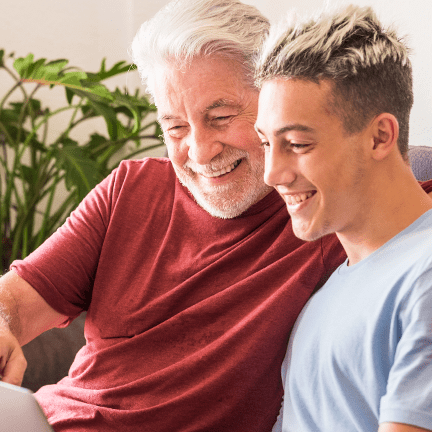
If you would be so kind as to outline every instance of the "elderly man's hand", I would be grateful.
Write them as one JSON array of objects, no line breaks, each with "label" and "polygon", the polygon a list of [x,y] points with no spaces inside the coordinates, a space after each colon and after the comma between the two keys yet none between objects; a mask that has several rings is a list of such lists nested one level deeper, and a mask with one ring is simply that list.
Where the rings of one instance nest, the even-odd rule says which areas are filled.
[{"label": "elderly man's hand", "polygon": [[43,332],[53,327],[60,326],[66,321],[67,317],[57,312],[50,306],[46,302],[36,290],[28,283],[12,270],[7,273],[0,278],[0,374],[4,382],[17,385],[21,384],[27,364],[21,346],[26,344]]},{"label": "elderly man's hand", "polygon": [[18,341],[11,332],[6,322],[0,317],[0,379],[4,382],[16,385],[20,385],[23,379],[24,373],[27,366],[27,363],[22,350]]}]

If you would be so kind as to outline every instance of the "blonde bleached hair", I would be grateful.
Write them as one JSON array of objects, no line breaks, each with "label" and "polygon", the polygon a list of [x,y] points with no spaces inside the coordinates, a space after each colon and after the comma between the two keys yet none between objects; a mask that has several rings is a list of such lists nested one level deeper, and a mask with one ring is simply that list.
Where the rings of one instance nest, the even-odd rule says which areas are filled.
[{"label": "blonde bleached hair", "polygon": [[324,13],[315,19],[300,21],[295,17],[291,17],[291,22],[272,28],[256,61],[256,84],[259,88],[266,81],[277,78],[310,80],[314,82],[328,80],[334,83],[332,100],[330,106],[341,119],[347,132],[354,133],[362,130],[373,117],[384,112],[392,113],[397,119],[399,124],[399,135],[398,144],[402,155],[406,157],[408,147],[409,125],[409,115],[413,103],[412,72],[408,48],[402,39],[398,37],[393,29],[384,29],[371,8],[351,5],[343,10],[332,14]]},{"label": "blonde bleached hair", "polygon": [[193,59],[199,56],[206,56],[219,55],[238,61],[242,66],[245,73],[245,80],[254,87],[254,61],[256,54],[268,32],[270,25],[268,20],[254,7],[235,0],[173,0],[164,7],[151,19],[143,24],[138,31],[132,43],[130,51],[133,62],[137,65],[142,81],[146,84],[148,93],[154,96],[152,77],[157,66],[183,67],[191,63]]}]

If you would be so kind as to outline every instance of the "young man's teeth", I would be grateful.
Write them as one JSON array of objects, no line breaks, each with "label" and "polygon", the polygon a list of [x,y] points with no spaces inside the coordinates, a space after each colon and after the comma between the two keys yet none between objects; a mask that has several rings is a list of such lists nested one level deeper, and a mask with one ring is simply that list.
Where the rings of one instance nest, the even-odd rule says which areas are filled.
[{"label": "young man's teeth", "polygon": [[298,204],[304,201],[312,196],[314,194],[311,192],[307,192],[309,193],[303,193],[295,195],[288,195],[287,198],[287,202],[289,205],[293,205]]},{"label": "young man's teeth", "polygon": [[212,178],[217,177],[230,172],[233,170],[239,165],[240,161],[241,160],[238,160],[230,165],[230,166],[223,168],[220,170],[216,172],[210,173],[205,173],[204,175],[207,177]]}]

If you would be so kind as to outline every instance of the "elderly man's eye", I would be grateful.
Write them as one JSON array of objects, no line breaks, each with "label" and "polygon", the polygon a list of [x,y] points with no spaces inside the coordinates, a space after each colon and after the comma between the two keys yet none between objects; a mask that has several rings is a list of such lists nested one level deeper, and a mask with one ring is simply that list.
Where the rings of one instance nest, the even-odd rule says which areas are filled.
[{"label": "elderly man's eye", "polygon": [[229,123],[234,116],[232,115],[228,115],[226,116],[218,116],[213,118],[212,121],[217,124],[225,124]]},{"label": "elderly man's eye", "polygon": [[166,129],[165,134],[166,134],[171,137],[176,138],[180,138],[185,135],[187,127],[180,125],[175,125],[177,126],[172,126]]}]

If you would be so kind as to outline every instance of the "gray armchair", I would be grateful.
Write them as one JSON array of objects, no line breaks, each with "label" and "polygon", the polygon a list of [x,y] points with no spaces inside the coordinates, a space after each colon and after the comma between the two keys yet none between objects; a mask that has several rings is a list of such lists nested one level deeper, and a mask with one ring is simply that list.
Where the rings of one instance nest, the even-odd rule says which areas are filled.
[{"label": "gray armchair", "polygon": [[424,181],[432,179],[432,147],[424,146],[411,146],[408,153],[412,170],[416,178],[420,181]]},{"label": "gray armchair", "polygon": [[77,352],[86,342],[84,335],[85,312],[77,318],[66,328],[54,328],[42,334],[24,346],[22,348],[28,364],[23,381],[22,386],[36,392],[43,385],[55,383],[68,374],[71,365]]}]

